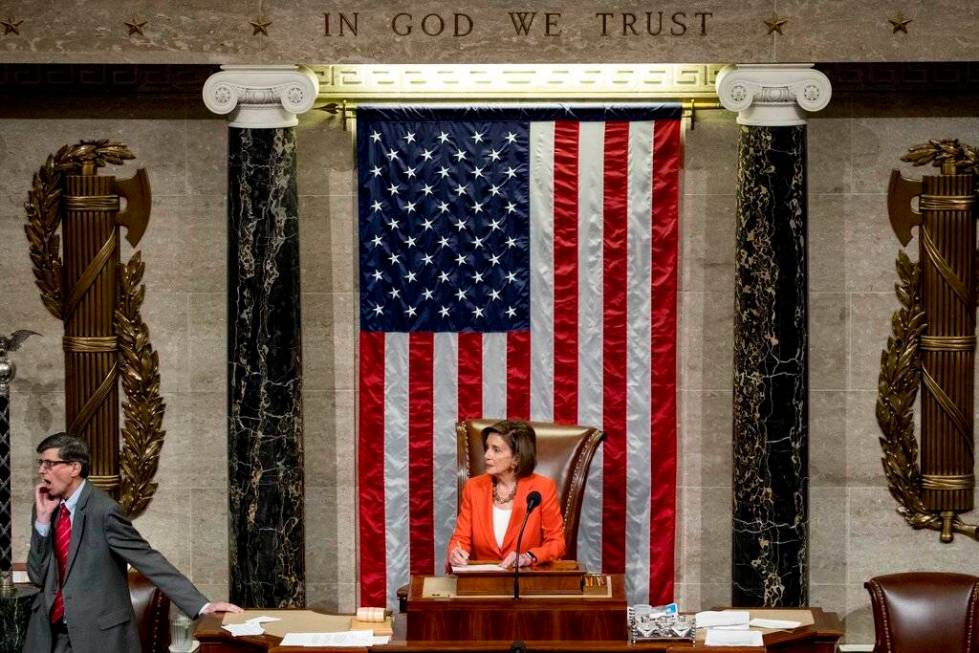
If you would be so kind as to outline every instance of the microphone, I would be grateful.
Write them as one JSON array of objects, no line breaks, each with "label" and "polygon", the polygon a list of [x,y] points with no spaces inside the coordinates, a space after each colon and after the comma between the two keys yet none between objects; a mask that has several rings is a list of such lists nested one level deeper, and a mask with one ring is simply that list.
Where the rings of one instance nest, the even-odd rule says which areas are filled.
[{"label": "microphone", "polygon": [[531,512],[541,503],[542,499],[540,492],[536,491],[532,491],[527,496],[527,510],[518,535],[516,545],[516,557],[514,563],[513,598],[519,599],[520,544]]}]

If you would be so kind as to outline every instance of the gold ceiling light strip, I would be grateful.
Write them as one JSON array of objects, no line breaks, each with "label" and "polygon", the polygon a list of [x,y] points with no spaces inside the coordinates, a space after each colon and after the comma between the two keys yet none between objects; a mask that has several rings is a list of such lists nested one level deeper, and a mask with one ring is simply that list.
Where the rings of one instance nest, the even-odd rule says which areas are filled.
[{"label": "gold ceiling light strip", "polygon": [[342,117],[345,129],[359,104],[419,102],[432,103],[486,102],[636,102],[677,101],[683,103],[685,116],[693,119],[696,110],[721,108],[716,96],[715,79],[723,64],[438,64],[418,65],[336,64],[312,68],[320,82],[319,109]]}]

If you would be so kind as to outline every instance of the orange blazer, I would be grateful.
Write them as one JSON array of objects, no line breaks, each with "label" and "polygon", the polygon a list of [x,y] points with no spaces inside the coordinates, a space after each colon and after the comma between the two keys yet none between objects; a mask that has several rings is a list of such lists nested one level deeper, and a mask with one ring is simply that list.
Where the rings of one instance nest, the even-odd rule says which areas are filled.
[{"label": "orange blazer", "polygon": [[539,562],[561,559],[565,551],[564,526],[557,495],[556,484],[552,479],[535,474],[519,479],[508,526],[502,547],[497,546],[493,525],[493,512],[492,481],[490,475],[483,474],[468,480],[465,485],[456,527],[448,546],[449,554],[457,547],[468,551],[472,560],[500,560],[508,553],[515,550],[517,536],[526,513],[527,495],[535,490],[541,493],[542,502],[530,515],[521,543],[521,552],[532,552]]}]

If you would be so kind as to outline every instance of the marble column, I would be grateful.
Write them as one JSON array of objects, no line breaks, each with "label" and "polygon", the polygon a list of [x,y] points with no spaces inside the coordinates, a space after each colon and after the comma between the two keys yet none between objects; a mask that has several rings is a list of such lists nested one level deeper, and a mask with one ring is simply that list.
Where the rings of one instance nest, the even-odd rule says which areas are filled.
[{"label": "marble column", "polygon": [[295,127],[298,114],[310,109],[319,90],[316,78],[309,70],[293,66],[222,66],[204,85],[204,103],[215,113],[230,114],[228,178],[228,420],[230,601],[249,607],[300,607],[305,605],[303,428],[299,241]]},{"label": "marble column", "polygon": [[805,111],[824,109],[832,94],[828,78],[808,65],[788,65],[743,65],[725,68],[717,78],[718,96],[726,109],[738,112],[739,136],[736,243],[733,408],[733,544],[732,605],[784,607],[808,605],[809,539],[808,486],[808,347],[806,143]]},{"label": "marble column", "polygon": [[0,653],[20,653],[23,647],[33,599],[38,589],[32,586],[13,586],[11,570],[11,525],[12,521],[11,506],[11,460],[9,398],[10,384],[16,374],[16,367],[7,357],[4,336],[0,335]]}]

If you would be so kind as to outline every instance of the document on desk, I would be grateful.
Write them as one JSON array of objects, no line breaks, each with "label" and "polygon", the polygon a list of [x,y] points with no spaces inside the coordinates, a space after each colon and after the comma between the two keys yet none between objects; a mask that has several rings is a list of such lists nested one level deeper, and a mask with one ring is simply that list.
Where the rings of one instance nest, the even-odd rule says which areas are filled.
[{"label": "document on desk", "polygon": [[750,626],[753,627],[777,630],[787,630],[797,628],[803,624],[799,621],[759,618],[755,618],[750,621]]},{"label": "document on desk", "polygon": [[507,572],[512,570],[502,567],[498,564],[469,564],[471,565],[452,566],[452,572],[458,574],[462,573],[483,572]]},{"label": "document on desk", "polygon": [[723,611],[703,611],[696,614],[696,628],[708,628],[720,626],[737,626],[749,624],[750,614],[747,610],[727,610]]},{"label": "document on desk", "polygon": [[222,625],[222,629],[229,631],[233,637],[250,636],[259,636],[264,634],[264,628],[258,623],[246,622],[248,623]]},{"label": "document on desk", "polygon": [[261,624],[280,621],[280,618],[262,615],[249,619],[243,623],[229,624],[223,625],[222,628],[230,632],[234,637],[247,636],[259,636],[264,634],[265,630]]},{"label": "document on desk", "polygon": [[355,631],[320,633],[286,633],[279,646],[316,647],[369,647],[375,644],[373,631],[366,631]]},{"label": "document on desk", "polygon": [[764,642],[762,633],[758,631],[742,630],[738,631],[726,630],[708,629],[706,634],[705,645],[722,647],[727,646],[735,646],[760,647],[764,646]]}]

